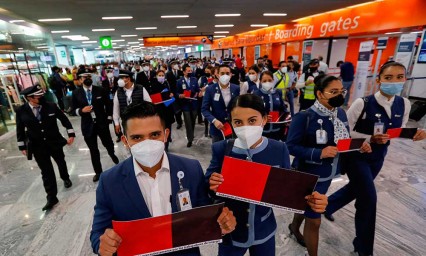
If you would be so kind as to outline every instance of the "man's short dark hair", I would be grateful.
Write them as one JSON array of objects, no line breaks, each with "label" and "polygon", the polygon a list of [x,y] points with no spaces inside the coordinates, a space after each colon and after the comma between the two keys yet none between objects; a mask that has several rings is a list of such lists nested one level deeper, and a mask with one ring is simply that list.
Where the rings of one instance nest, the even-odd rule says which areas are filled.
[{"label": "man's short dark hair", "polygon": [[231,69],[229,65],[225,64],[223,64],[219,65],[218,73],[222,67],[223,69],[224,67],[229,69],[231,72]]},{"label": "man's short dark hair", "polygon": [[185,64],[182,66],[182,70],[184,73],[189,66],[190,68],[189,64]]},{"label": "man's short dark hair", "polygon": [[133,103],[127,106],[127,107],[121,116],[123,129],[123,132],[126,136],[127,128],[127,121],[131,119],[138,118],[142,118],[140,119],[157,116],[160,118],[162,126],[165,128],[165,123],[164,114],[161,112],[157,112],[153,103],[144,101],[143,102],[137,103]]}]

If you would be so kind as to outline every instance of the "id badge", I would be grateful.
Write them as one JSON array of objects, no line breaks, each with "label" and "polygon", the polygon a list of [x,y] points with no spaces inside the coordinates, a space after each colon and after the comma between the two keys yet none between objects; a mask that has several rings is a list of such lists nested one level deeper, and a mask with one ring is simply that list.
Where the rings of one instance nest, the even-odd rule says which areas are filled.
[{"label": "id badge", "polygon": [[320,129],[316,131],[316,143],[319,144],[326,144],[328,139],[327,140],[328,136],[327,138],[327,132],[324,130]]},{"label": "id badge", "polygon": [[376,122],[374,125],[374,135],[380,134],[384,134],[384,123],[380,122]]},{"label": "id badge", "polygon": [[190,197],[189,190],[187,189],[182,189],[180,190],[179,190],[176,196],[178,209],[180,211],[184,211],[192,209],[192,205]]},{"label": "id badge", "polygon": [[93,110],[90,112],[92,119],[96,119],[96,116],[94,111]]},{"label": "id badge", "polygon": [[182,84],[182,89],[185,90],[187,89],[185,88],[187,88],[185,83]]},{"label": "id badge", "polygon": [[215,101],[219,101],[220,97],[220,94],[219,93],[215,93],[214,100]]}]

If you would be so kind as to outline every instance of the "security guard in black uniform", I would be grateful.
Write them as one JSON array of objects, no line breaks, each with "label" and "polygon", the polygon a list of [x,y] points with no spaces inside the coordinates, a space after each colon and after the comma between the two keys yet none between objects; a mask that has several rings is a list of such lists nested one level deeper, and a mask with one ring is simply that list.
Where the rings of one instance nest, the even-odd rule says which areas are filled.
[{"label": "security guard in black uniform", "polygon": [[81,116],[81,128],[84,139],[90,151],[91,159],[94,170],[96,174],[93,179],[94,182],[98,181],[101,173],[102,173],[102,168],[97,141],[98,135],[112,160],[116,164],[118,164],[119,160],[114,152],[114,144],[112,140],[109,128],[109,121],[112,122],[112,108],[108,94],[102,87],[92,85],[91,73],[78,72],[79,79],[78,82],[84,85],[73,91],[72,98],[72,112],[75,112],[79,116]]},{"label": "security guard in black uniform", "polygon": [[[31,160],[33,155],[41,171],[43,183],[47,196],[47,203],[41,210],[50,210],[53,206],[59,202],[57,196],[57,186],[55,172],[50,158],[52,157],[58,165],[60,176],[64,183],[65,188],[71,187],[72,183],[69,177],[63,148],[66,144],[70,145],[73,143],[75,135],[73,128],[69,120],[56,104],[45,102],[44,93],[40,85],[37,84],[22,91],[21,94],[25,96],[28,101],[16,111],[16,117],[17,137],[19,150]],[[69,138],[68,141],[60,134],[57,122],[58,118],[67,130]]]}]

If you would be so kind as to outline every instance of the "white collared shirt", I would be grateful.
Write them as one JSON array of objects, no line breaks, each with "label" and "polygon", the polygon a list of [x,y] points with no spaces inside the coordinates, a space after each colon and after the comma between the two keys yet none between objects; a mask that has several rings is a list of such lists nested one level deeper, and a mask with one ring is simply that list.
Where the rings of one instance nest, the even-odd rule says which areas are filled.
[{"label": "white collared shirt", "polygon": [[[120,117],[120,105],[118,100],[117,91],[119,90],[117,90],[114,96],[113,101],[113,117],[114,125],[119,125]],[[134,84],[132,84],[132,86],[128,89],[124,87],[123,88],[127,99],[128,105],[131,103],[131,97],[133,92],[134,86]],[[148,102],[152,102],[152,101],[147,91],[143,86],[143,100]]]},{"label": "white collared shirt", "polygon": [[227,84],[229,85],[225,88],[222,88],[219,83],[219,87],[221,91],[221,93],[223,97],[224,103],[225,101],[225,106],[229,106],[228,105],[231,99],[231,97],[230,84]]},{"label": "white collared shirt", "polygon": [[136,178],[146,204],[150,212],[153,217],[160,216],[173,213],[172,212],[170,199],[172,194],[171,189],[171,185],[170,168],[168,158],[164,152],[161,168],[156,172],[156,177],[155,179],[149,176],[149,174],[142,170],[142,169],[134,158],[133,159],[134,170]]},{"label": "white collared shirt", "polygon": [[[29,101],[28,103],[32,111],[37,118],[36,112],[35,114],[34,110],[35,106],[33,106]],[[39,106],[39,110],[40,112],[42,107],[40,104]]]},{"label": "white collared shirt", "polygon": [[[348,122],[350,128],[351,138],[369,138],[372,136],[352,131],[363,109],[364,105],[364,101],[362,98],[358,98],[353,102],[351,106],[347,112]],[[378,91],[374,95],[374,96],[378,103],[380,105],[384,108],[388,116],[391,117],[391,108],[394,101],[395,97],[393,97],[389,100]],[[411,105],[408,99],[404,98],[405,111],[402,122],[402,128],[404,128],[408,122]]]},{"label": "white collared shirt", "polygon": [[[240,90],[240,95],[246,94],[248,93],[249,85],[247,81],[246,81],[241,85]],[[257,84],[256,85],[259,90],[260,86],[260,81],[259,79],[253,83]],[[253,93],[252,91],[251,93]]]}]

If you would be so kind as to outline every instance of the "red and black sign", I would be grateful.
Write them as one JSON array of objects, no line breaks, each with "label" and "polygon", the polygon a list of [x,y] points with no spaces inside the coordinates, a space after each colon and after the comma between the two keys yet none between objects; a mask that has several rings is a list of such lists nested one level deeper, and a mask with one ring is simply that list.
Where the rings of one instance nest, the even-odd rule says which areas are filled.
[{"label": "red and black sign", "polygon": [[360,149],[365,141],[365,139],[363,138],[358,138],[354,139],[348,138],[350,139],[344,139],[338,140],[337,146],[338,150],[340,153],[352,151],[360,150]]},{"label": "red and black sign", "polygon": [[233,158],[225,156],[221,173],[224,179],[223,183],[218,188],[217,195],[260,205],[273,207],[299,213],[303,213],[307,205],[306,203],[305,196],[310,195],[313,191],[318,180],[318,176],[305,173],[271,166]]},{"label": "red and black sign", "polygon": [[223,203],[193,209],[172,214],[144,219],[131,221],[113,221],[113,230],[123,239],[118,249],[118,255],[155,255],[197,247],[204,244],[217,243],[221,242],[222,236],[220,227],[217,220],[223,209]]},{"label": "red and black sign", "polygon": [[388,135],[389,135],[390,139],[395,138],[402,138],[413,139],[415,135],[417,132],[417,128],[394,128],[386,130]]}]

